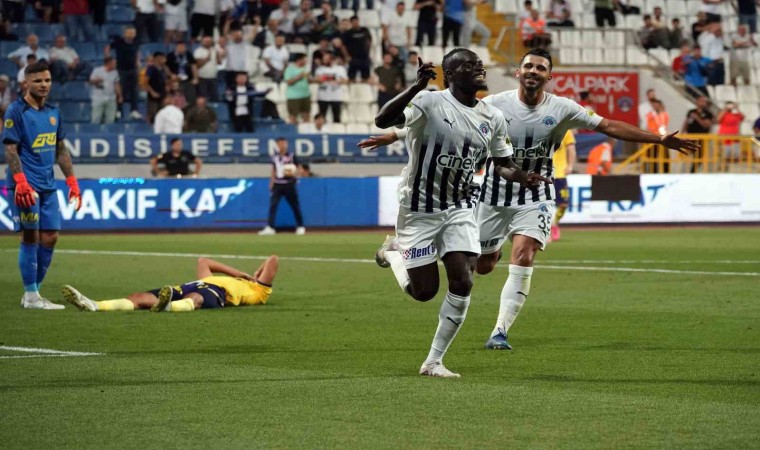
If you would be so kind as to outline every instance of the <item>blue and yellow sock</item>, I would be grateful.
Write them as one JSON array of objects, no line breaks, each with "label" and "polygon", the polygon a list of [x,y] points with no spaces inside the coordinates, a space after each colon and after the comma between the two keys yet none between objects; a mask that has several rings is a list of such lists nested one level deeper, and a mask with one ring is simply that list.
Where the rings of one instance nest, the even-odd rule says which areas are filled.
[{"label": "blue and yellow sock", "polygon": [[25,292],[38,292],[37,279],[37,272],[38,268],[37,259],[38,244],[31,244],[22,242],[20,246],[19,257],[18,261]]},{"label": "blue and yellow sock", "polygon": [[37,270],[36,281],[38,289],[39,289],[44,279],[50,265],[52,261],[54,249],[53,247],[46,247],[42,245],[38,245],[37,254]]}]

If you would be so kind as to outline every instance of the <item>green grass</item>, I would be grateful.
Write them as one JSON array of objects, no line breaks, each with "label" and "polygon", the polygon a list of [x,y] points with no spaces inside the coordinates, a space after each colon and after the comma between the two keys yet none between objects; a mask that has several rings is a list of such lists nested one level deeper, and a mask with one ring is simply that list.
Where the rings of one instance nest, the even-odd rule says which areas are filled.
[{"label": "green grass", "polygon": [[[16,259],[17,237],[0,237],[1,345],[105,353],[94,357],[0,359],[0,441],[4,448],[286,448],[757,448],[760,443],[760,276],[716,275],[720,272],[760,273],[760,228],[635,230],[565,230],[564,238],[538,257],[539,264],[564,267],[536,269],[529,301],[511,331],[512,352],[488,352],[481,349],[493,325],[507,268],[477,279],[467,321],[445,359],[448,367],[463,374],[460,380],[429,379],[416,375],[435,330],[440,299],[424,305],[403,297],[390,272],[365,263],[294,261],[287,257],[370,258],[383,236],[379,233],[284,235],[267,238],[244,234],[61,236],[59,250],[73,249],[249,255],[279,254],[282,258],[274,293],[266,306],[169,314],[142,312],[83,314],[70,307],[63,311],[26,311],[18,307],[21,292]],[[185,257],[57,253],[42,293],[58,301],[60,284],[71,283],[93,298],[108,298],[193,279],[195,259]],[[570,270],[578,267],[668,269],[676,273]],[[224,259],[233,265],[249,269],[259,261]],[[0,356],[19,355],[4,350]]]}]

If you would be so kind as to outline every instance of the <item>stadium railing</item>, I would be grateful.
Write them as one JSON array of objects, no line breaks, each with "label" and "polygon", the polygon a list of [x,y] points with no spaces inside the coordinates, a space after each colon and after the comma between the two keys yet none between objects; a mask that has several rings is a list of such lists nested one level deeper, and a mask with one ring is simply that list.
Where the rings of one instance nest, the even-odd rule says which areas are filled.
[{"label": "stadium railing", "polygon": [[667,151],[664,147],[654,144],[642,145],[636,152],[613,168],[614,174],[629,173],[755,173],[760,172],[760,142],[755,137],[706,134],[683,134],[681,138],[698,140],[702,147],[701,151],[693,155],[685,155],[672,151]]}]

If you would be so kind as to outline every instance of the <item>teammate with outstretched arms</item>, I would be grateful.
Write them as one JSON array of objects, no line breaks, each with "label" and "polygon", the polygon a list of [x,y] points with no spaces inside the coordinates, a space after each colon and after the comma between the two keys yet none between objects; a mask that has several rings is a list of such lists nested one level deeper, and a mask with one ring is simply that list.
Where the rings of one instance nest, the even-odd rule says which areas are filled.
[{"label": "teammate with outstretched arms", "polygon": [[[511,240],[512,244],[508,277],[501,294],[499,311],[496,323],[486,343],[486,349],[512,349],[507,340],[507,334],[529,294],[534,259],[538,250],[544,249],[550,230],[555,208],[555,188],[551,182],[528,186],[500,177],[502,162],[492,157],[486,163],[486,171],[476,215],[480,230],[481,255],[477,262],[477,273],[490,274],[501,257],[501,249],[506,239]],[[551,78],[552,62],[550,54],[544,50],[534,49],[525,54],[516,73],[521,86],[517,89],[486,97],[483,102],[502,112],[508,124],[509,138],[514,148],[514,161],[522,170],[551,178],[555,175],[553,171],[553,156],[569,129],[591,129],[617,139],[641,143],[656,143],[683,153],[695,152],[699,147],[698,143],[677,138],[677,132],[660,136],[619,121],[605,119],[585,109],[574,101],[545,92],[544,87]],[[363,141],[360,145],[367,147],[386,145],[396,139],[396,134],[392,133]]]},{"label": "teammate with outstretched arms", "polygon": [[6,186],[15,194],[12,208],[15,230],[22,233],[18,262],[25,292],[21,301],[22,307],[32,309],[64,309],[63,305],[53,303],[39,295],[39,288],[51,263],[61,224],[61,217],[55,184],[53,166],[58,163],[69,188],[68,200],[76,203],[77,211],[81,206],[81,196],[77,180],[74,175],[71,158],[64,141],[65,136],[59,109],[45,103],[51,88],[51,76],[47,63],[37,62],[25,67],[26,94],[11,104],[5,113],[2,139],[5,149],[7,168]]},{"label": "teammate with outstretched arms", "polygon": [[491,154],[501,173],[515,182],[535,182],[539,179],[509,164],[512,149],[507,138],[506,123],[501,113],[477,100],[476,93],[486,88],[484,66],[476,54],[466,49],[455,49],[447,54],[443,61],[444,83],[448,89],[438,92],[425,91],[428,81],[436,77],[432,64],[419,61],[418,77],[413,85],[383,106],[376,118],[377,127],[404,126],[408,128],[409,162],[403,171],[398,193],[400,208],[396,227],[397,241],[390,236],[376,254],[376,261],[383,267],[390,266],[402,290],[418,301],[428,301],[436,296],[439,286],[438,256],[443,262],[448,280],[448,291],[440,309],[439,322],[428,356],[420,369],[421,376],[459,377],[443,366],[442,359],[464,320],[469,306],[473,272],[480,249],[477,226],[473,212],[476,202],[471,196],[470,187],[476,164]]}]

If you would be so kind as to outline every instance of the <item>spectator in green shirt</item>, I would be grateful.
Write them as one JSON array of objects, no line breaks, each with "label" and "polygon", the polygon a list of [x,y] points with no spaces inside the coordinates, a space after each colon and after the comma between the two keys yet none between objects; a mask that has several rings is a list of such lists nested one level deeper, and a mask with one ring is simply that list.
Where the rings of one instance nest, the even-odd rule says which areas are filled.
[{"label": "spectator in green shirt", "polygon": [[299,114],[303,122],[309,122],[311,109],[311,95],[309,87],[310,76],[308,67],[306,67],[307,59],[306,55],[302,53],[294,54],[294,59],[287,67],[284,73],[284,80],[287,84],[286,93],[287,108],[288,110],[290,123],[297,124]]}]

